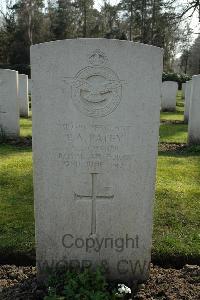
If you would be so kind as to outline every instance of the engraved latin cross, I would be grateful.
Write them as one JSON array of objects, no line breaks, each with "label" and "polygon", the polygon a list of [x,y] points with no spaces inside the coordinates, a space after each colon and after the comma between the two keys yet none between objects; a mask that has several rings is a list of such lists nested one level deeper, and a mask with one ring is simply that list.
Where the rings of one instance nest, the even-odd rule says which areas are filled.
[{"label": "engraved latin cross", "polygon": [[83,199],[84,200],[91,200],[91,211],[92,209],[91,216],[92,214],[91,221],[91,235],[96,234],[96,218],[96,210],[97,200],[103,199],[113,199],[114,197],[114,195],[98,195],[97,190],[97,179],[98,173],[91,173],[92,181],[92,190],[91,195],[80,195],[75,193],[75,200]]}]

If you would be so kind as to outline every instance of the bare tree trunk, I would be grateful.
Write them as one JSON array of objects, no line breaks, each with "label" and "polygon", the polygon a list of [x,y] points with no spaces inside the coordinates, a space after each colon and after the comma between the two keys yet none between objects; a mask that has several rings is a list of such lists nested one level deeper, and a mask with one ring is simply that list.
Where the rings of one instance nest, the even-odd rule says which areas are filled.
[{"label": "bare tree trunk", "polygon": [[34,14],[34,6],[33,1],[35,0],[29,0],[27,1],[28,0],[24,1],[25,8],[27,15],[27,32],[29,41],[29,45],[32,45],[33,43],[33,26],[32,22]]},{"label": "bare tree trunk", "polygon": [[152,14],[151,29],[151,44],[153,44],[154,32],[155,19],[156,13],[156,0],[153,0],[152,3]]},{"label": "bare tree trunk", "polygon": [[87,7],[86,0],[84,2],[84,20],[83,35],[84,39],[87,35],[87,9],[86,5]]},{"label": "bare tree trunk", "polygon": [[142,9],[141,7],[142,21],[141,36],[141,41],[144,43],[146,39],[146,27],[145,29],[146,25],[145,27],[146,15],[146,7],[147,9],[146,4],[146,0],[142,0]]},{"label": "bare tree trunk", "polygon": [[129,40],[132,41],[132,32],[133,18],[133,1],[131,0],[130,5],[130,21],[129,36]]},{"label": "bare tree trunk", "polygon": [[84,15],[83,20],[84,18],[83,23],[83,36],[84,38],[87,37],[87,0],[84,0],[83,13]]}]

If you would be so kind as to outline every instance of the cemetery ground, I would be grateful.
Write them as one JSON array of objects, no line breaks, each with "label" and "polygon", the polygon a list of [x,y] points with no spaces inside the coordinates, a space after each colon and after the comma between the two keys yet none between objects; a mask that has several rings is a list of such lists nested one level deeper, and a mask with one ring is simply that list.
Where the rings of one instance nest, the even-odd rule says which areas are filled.
[{"label": "cemetery ground", "polygon": [[[184,265],[200,265],[200,235],[199,231],[200,225],[199,210],[200,188],[200,146],[187,146],[187,124],[184,124],[183,115],[183,102],[179,91],[177,98],[177,111],[173,113],[161,112],[161,119],[159,153],[157,167],[156,197],[154,208],[154,227],[152,257],[153,265],[149,281],[144,285],[140,285],[132,299],[199,299],[200,293],[200,268]],[[37,288],[35,276],[35,268],[30,266],[35,266],[34,221],[33,196],[31,135],[32,123],[30,119],[20,119],[21,128],[19,141],[13,142],[2,141],[0,148],[0,180],[1,184],[0,195],[0,265],[0,299],[42,299],[44,292]],[[27,267],[17,267],[13,265],[22,265]],[[47,298],[51,299],[63,299],[61,298]]]}]

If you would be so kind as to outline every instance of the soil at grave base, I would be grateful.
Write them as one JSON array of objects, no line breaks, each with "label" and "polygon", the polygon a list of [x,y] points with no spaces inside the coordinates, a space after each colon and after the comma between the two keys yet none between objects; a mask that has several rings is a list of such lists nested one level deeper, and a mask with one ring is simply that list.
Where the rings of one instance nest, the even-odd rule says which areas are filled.
[{"label": "soil at grave base", "polygon": [[[200,267],[193,265],[186,265],[180,270],[170,268],[166,269],[151,265],[151,271],[149,280],[144,284],[135,285],[131,287],[134,291],[130,299],[144,300],[148,299],[149,300],[196,300],[200,299]],[[43,299],[46,291],[37,285],[36,276],[36,271],[35,267],[17,267],[13,265],[2,265],[0,268],[0,300],[36,300]]]}]

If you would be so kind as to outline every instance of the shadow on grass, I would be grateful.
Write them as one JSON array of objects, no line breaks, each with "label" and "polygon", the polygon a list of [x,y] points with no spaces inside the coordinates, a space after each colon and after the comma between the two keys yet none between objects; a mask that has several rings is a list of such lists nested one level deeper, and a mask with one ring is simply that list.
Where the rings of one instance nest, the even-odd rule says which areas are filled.
[{"label": "shadow on grass", "polygon": [[35,266],[36,264],[36,255],[34,250],[27,253],[20,252],[16,252],[12,249],[14,248],[6,248],[5,252],[1,250],[0,253],[0,264],[3,265],[9,264],[10,265],[15,264],[13,265],[20,266],[28,266],[30,265]]},{"label": "shadow on grass", "polygon": [[184,103],[183,100],[182,102],[180,98],[178,102],[177,100],[176,106],[179,107],[184,108]]},{"label": "shadow on grass", "polygon": [[27,121],[32,120],[32,114],[30,114],[29,117],[25,118],[27,117],[20,117],[20,120],[24,120]]},{"label": "shadow on grass", "polygon": [[158,155],[159,153],[159,156],[172,157],[172,156],[177,157],[185,157],[196,156],[200,156],[200,145],[196,145],[192,146],[187,144],[173,143],[160,143]]},{"label": "shadow on grass", "polygon": [[166,116],[178,115],[183,116],[183,112],[181,111],[170,112],[164,111],[166,112],[161,112],[161,114],[163,117]]},{"label": "shadow on grass", "polygon": [[152,263],[157,266],[171,268],[169,267],[180,269],[187,264],[194,265],[200,265],[200,257],[199,255],[189,256],[188,257],[184,255],[167,255],[163,253],[161,254],[154,254],[153,252],[152,257]]},{"label": "shadow on grass", "polygon": [[26,136],[28,137],[19,137],[15,139],[9,139],[7,138],[4,142],[0,143],[0,155],[5,155],[9,157],[9,155],[11,155],[14,153],[27,151],[30,152],[32,151],[32,137],[30,136]]},{"label": "shadow on grass", "polygon": [[[177,269],[181,268],[187,264],[200,265],[200,256],[196,255],[191,256],[179,255],[167,255],[163,253],[162,254],[158,254],[152,253],[152,258],[151,260],[153,264],[162,267],[170,267],[177,268]],[[7,265],[5,264],[11,265],[13,264],[17,266],[36,266],[36,257],[34,252],[28,254],[22,253],[13,253],[6,255],[0,252],[0,264],[3,265]]]}]

